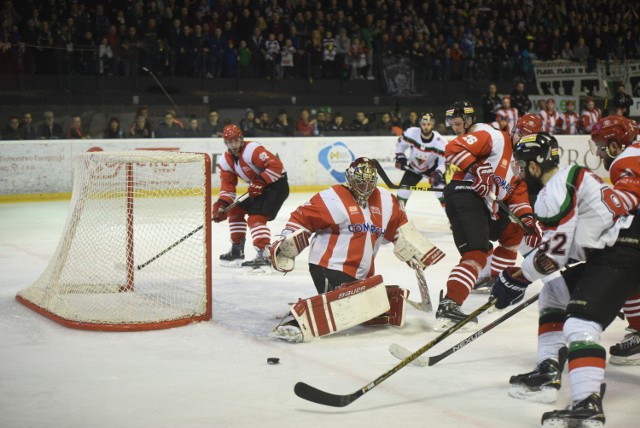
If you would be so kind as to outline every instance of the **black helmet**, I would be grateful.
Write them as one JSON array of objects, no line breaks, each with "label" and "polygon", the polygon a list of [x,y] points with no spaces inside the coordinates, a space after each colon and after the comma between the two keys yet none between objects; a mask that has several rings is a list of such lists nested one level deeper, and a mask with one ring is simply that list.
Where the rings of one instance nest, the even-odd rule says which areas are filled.
[{"label": "black helmet", "polygon": [[513,157],[518,162],[524,162],[523,168],[531,161],[537,162],[543,172],[545,172],[559,165],[559,154],[558,143],[556,138],[546,133],[539,133],[523,136],[514,149]]},{"label": "black helmet", "polygon": [[446,121],[448,125],[452,118],[461,117],[466,124],[467,118],[472,118],[472,124],[476,123],[475,111],[471,103],[467,101],[458,101],[453,104],[446,112]]}]

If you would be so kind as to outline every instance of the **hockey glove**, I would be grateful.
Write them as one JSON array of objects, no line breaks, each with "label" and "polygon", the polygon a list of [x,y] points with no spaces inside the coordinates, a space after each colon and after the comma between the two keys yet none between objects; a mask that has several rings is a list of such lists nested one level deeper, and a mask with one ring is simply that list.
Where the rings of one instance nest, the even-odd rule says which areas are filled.
[{"label": "hockey glove", "polygon": [[508,267],[500,273],[496,279],[492,288],[491,295],[496,298],[495,305],[496,309],[503,309],[520,301],[523,299],[526,289],[531,282],[521,276],[516,279],[515,274],[520,272],[520,269],[515,267]]},{"label": "hockey glove", "polygon": [[525,244],[532,248],[536,248],[540,244],[542,237],[543,230],[539,221],[530,215],[526,215],[520,218],[520,219],[524,225],[529,229],[525,231]]},{"label": "hockey glove", "polygon": [[493,175],[493,171],[492,167],[488,162],[483,164],[478,164],[473,166],[469,172],[475,176],[474,180],[472,184],[472,188],[482,197],[487,197],[491,193],[493,185],[492,181]]},{"label": "hockey glove", "polygon": [[429,178],[429,182],[432,187],[437,187],[444,183],[444,177],[441,171],[437,170],[436,170],[430,174]]},{"label": "hockey glove", "polygon": [[266,186],[266,183],[262,177],[258,175],[251,182],[248,191],[250,198],[254,198],[258,197],[262,195]]},{"label": "hockey glove", "polygon": [[218,199],[213,205],[212,210],[212,218],[215,223],[221,222],[227,219],[227,214],[224,210],[230,205],[227,201]]},{"label": "hockey glove", "polygon": [[406,170],[407,160],[406,155],[402,153],[396,153],[395,158],[395,167],[398,169],[402,170]]}]

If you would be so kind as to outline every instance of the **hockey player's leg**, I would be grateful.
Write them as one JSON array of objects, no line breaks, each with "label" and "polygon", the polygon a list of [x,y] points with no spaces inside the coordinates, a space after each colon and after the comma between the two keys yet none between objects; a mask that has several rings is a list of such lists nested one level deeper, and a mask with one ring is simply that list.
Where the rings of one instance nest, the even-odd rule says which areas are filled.
[{"label": "hockey player's leg", "polygon": [[267,225],[268,218],[264,215],[252,214],[248,218],[248,222],[252,237],[253,245],[256,250],[256,257],[252,260],[242,263],[242,267],[267,273],[271,273],[269,257],[267,246],[270,244],[271,235],[269,227]]},{"label": "hockey player's leg", "polygon": [[610,355],[610,363],[618,365],[640,365],[640,293],[635,293],[627,299],[623,308],[624,315],[628,322],[628,332],[620,342],[610,347],[609,351]]},{"label": "hockey player's leg", "polygon": [[245,258],[244,249],[247,223],[245,217],[246,212],[237,205],[228,212],[228,219],[230,234],[232,245],[231,249],[226,253],[220,255],[220,265],[228,267],[240,267]]},{"label": "hockey player's leg", "polygon": [[510,384],[509,395],[514,398],[535,402],[552,403],[556,401],[561,384],[561,378],[566,356],[566,346],[563,331],[566,309],[570,296],[568,288],[563,276],[559,276],[545,282],[540,294],[539,305],[539,318],[537,364],[531,372],[515,375],[510,378]]}]

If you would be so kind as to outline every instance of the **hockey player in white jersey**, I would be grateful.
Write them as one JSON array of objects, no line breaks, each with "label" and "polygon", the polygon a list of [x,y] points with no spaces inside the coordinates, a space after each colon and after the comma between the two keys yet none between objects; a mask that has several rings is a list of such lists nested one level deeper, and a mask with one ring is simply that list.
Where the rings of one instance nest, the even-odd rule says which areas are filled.
[{"label": "hockey player in white jersey", "polygon": [[[565,358],[568,362],[572,402],[566,409],[547,412],[542,415],[542,427],[604,426],[605,420],[602,401],[604,393],[604,370],[606,363],[606,351],[600,343],[600,334],[615,318],[629,295],[639,289],[640,277],[640,216],[629,216],[616,191],[591,171],[576,164],[560,169],[557,139],[547,134],[542,133],[523,137],[515,149],[513,166],[516,173],[534,188],[537,180],[542,186],[533,211],[543,227],[543,241],[523,262],[521,269],[509,268],[498,275],[491,294],[496,298],[496,307],[501,309],[521,300],[528,285],[538,279],[546,279],[538,300],[540,309],[537,364],[533,372],[511,376],[509,396],[544,402],[556,402]],[[558,276],[548,277],[562,268],[566,269]]]},{"label": "hockey player in white jersey", "polygon": [[[416,186],[423,178],[427,178],[431,186],[440,187],[444,185],[446,169],[444,152],[447,142],[440,133],[434,131],[435,123],[435,118],[432,113],[424,113],[419,120],[419,127],[411,127],[405,130],[396,143],[395,158],[395,166],[405,172],[400,183],[401,186]],[[399,201],[404,208],[411,194],[411,190],[405,189],[399,189],[397,195]],[[443,202],[442,192],[436,192],[436,196],[442,204]]]}]

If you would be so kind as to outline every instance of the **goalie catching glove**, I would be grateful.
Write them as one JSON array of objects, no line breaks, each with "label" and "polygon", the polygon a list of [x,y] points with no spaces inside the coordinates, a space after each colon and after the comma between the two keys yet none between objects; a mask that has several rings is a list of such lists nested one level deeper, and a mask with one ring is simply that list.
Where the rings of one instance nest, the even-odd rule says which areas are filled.
[{"label": "goalie catching glove", "polygon": [[283,236],[272,244],[269,250],[271,255],[271,260],[273,268],[280,272],[290,272],[295,266],[295,257],[301,253],[309,244],[309,233],[303,229],[299,229],[293,232],[288,230],[283,231]]},{"label": "goalie catching glove", "polygon": [[445,254],[431,243],[428,239],[424,238],[421,233],[417,231],[412,221],[408,221],[398,229],[398,238],[395,243],[394,251],[394,255],[401,260],[409,264],[413,260],[422,271],[425,267],[436,263],[444,258]]},{"label": "goalie catching glove", "polygon": [[515,267],[508,267],[499,274],[494,283],[491,294],[495,299],[495,307],[498,309],[503,309],[520,301],[523,299],[526,289],[531,282],[522,277],[521,270]]}]

